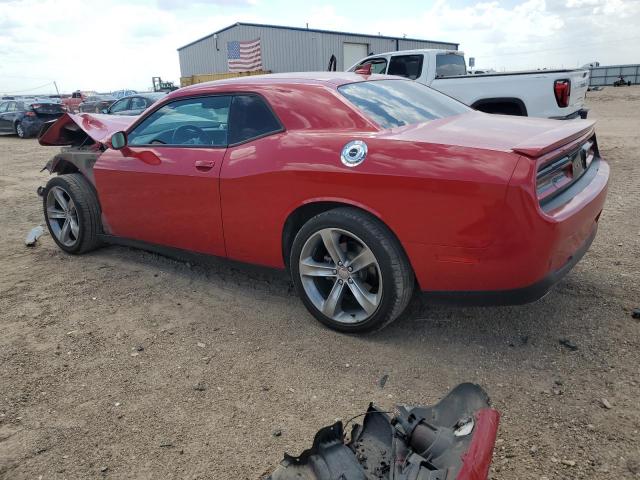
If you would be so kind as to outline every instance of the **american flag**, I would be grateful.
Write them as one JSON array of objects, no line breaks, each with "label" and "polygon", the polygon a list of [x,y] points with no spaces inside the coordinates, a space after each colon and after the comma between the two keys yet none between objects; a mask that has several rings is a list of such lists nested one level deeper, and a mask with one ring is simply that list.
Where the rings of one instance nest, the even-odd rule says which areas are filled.
[{"label": "american flag", "polygon": [[260,38],[249,41],[232,41],[227,43],[228,51],[228,68],[230,72],[238,72],[260,70],[262,69],[261,52],[261,43]]}]

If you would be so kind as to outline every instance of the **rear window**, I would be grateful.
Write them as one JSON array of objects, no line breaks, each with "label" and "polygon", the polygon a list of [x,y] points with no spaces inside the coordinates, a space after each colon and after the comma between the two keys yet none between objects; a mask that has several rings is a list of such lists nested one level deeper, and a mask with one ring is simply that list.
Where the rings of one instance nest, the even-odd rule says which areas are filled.
[{"label": "rear window", "polygon": [[64,111],[62,105],[55,103],[40,102],[38,103],[33,103],[28,106],[39,113],[60,113]]},{"label": "rear window", "polygon": [[470,111],[470,108],[455,100],[417,82],[404,80],[380,80],[347,84],[338,88],[339,92],[351,102],[369,118],[383,128],[390,128],[419,123],[456,115]]},{"label": "rear window", "polygon": [[436,57],[436,78],[452,76],[462,76],[467,74],[465,61],[463,56],[451,53],[449,54],[438,54]]}]

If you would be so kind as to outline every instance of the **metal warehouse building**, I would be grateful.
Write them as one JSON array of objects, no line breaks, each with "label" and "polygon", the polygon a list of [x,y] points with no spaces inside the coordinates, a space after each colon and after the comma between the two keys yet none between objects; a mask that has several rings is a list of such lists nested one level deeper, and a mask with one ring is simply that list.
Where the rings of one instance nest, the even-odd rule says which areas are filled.
[{"label": "metal warehouse building", "polygon": [[178,49],[181,74],[182,78],[199,75],[228,73],[227,43],[248,41],[260,39],[263,70],[274,72],[313,71],[327,71],[331,56],[335,56],[337,71],[345,70],[361,58],[371,53],[422,48],[432,48],[458,50],[458,44],[454,43],[376,35],[371,35],[292,27],[245,23],[237,23],[193,42]]},{"label": "metal warehouse building", "polygon": [[624,65],[615,65],[591,67],[590,70],[590,86],[611,86],[622,75],[626,81],[629,81],[633,84],[640,84],[640,64],[626,64]]}]

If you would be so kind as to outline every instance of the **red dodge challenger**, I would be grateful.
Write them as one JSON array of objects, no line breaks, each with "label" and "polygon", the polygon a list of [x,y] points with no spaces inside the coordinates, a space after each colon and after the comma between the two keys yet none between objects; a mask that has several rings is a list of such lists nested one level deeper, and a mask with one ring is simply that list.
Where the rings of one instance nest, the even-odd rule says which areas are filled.
[{"label": "red dodge challenger", "polygon": [[288,268],[297,291],[308,310],[325,325],[344,332],[362,332],[382,328],[402,314],[415,291],[426,292],[435,299],[481,304],[516,304],[538,300],[579,261],[593,240],[606,195],[610,167],[599,155],[593,121],[562,121],[484,114],[409,79],[350,73],[304,73],[245,77],[195,85],[175,91],[137,117],[117,117],[95,114],[65,115],[41,131],[40,144],[68,146],[45,167],[58,174],[40,189],[48,228],[58,246],[68,253],[84,253],[104,243],[121,243],[164,251],[185,250],[278,268]]}]

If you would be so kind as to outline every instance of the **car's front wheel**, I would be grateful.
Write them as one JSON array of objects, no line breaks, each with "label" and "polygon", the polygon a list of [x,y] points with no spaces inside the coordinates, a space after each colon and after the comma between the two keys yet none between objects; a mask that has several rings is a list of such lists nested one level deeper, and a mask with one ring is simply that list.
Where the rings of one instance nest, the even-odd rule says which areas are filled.
[{"label": "car's front wheel", "polygon": [[409,262],[398,241],[386,226],[374,217],[354,208],[347,207],[330,210],[319,214],[312,218],[300,229],[293,242],[290,258],[290,268],[294,285],[308,310],[325,325],[342,332],[355,333],[379,330],[400,316],[408,305],[414,290],[415,279]]},{"label": "car's front wheel", "polygon": [[58,246],[66,252],[76,254],[87,252],[99,246],[98,234],[101,230],[101,217],[98,201],[94,189],[82,174],[74,174],[60,175],[49,180],[43,192],[43,201],[44,213],[49,232]]}]

